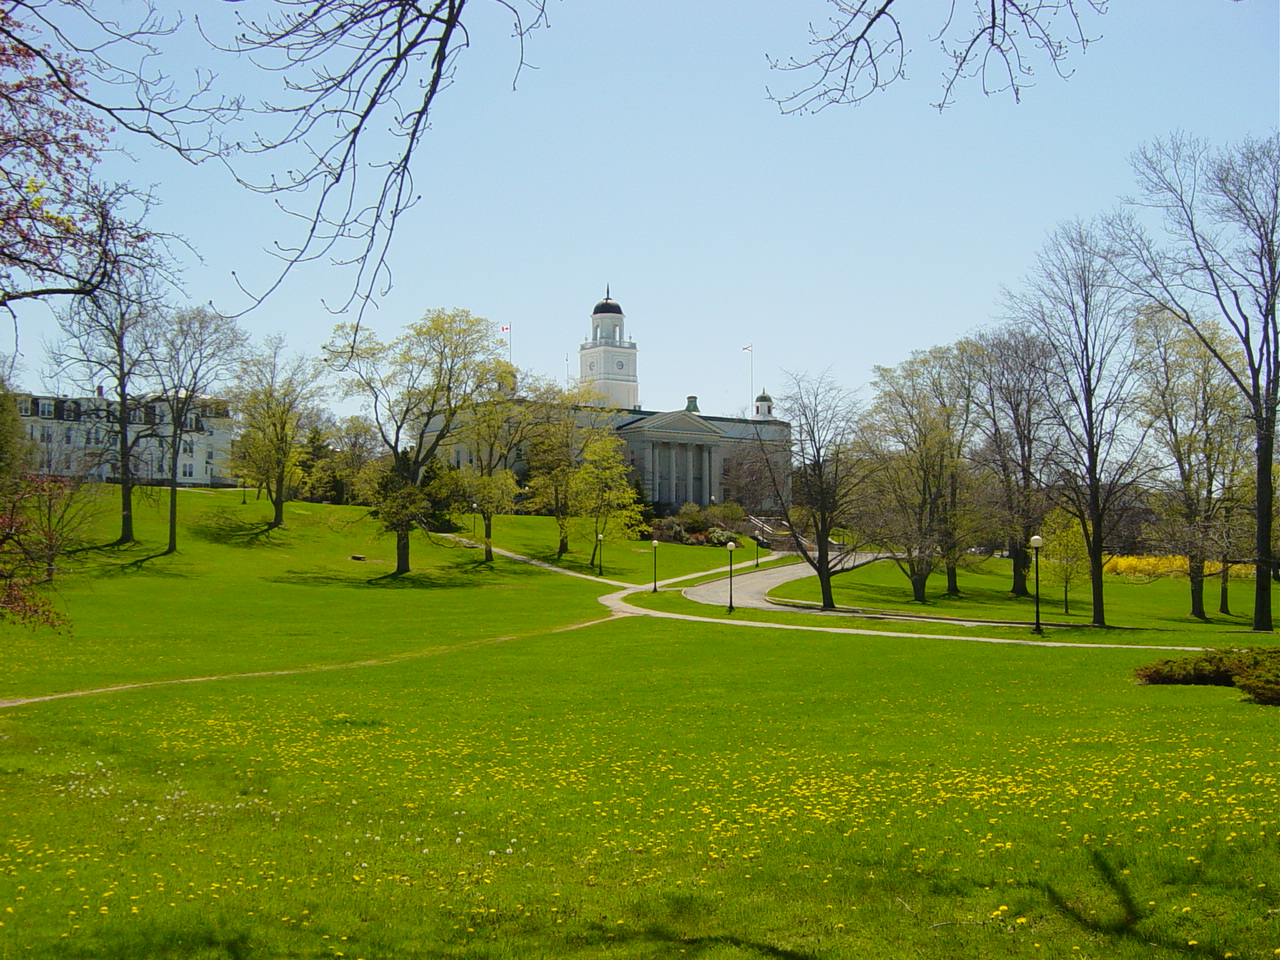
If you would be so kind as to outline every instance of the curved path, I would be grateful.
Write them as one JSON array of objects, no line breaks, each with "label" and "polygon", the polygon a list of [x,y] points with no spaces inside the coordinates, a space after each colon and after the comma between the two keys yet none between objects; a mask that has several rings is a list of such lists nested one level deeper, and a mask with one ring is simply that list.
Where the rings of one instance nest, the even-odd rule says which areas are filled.
[{"label": "curved path", "polygon": [[[930,640],[947,640],[1020,646],[1181,651],[1199,652],[1210,648],[1201,647],[1059,642],[865,629],[839,626],[794,624],[664,612],[635,606],[627,602],[629,596],[650,593],[653,585],[628,584],[576,572],[495,547],[496,554],[560,574],[621,588],[598,599],[611,612],[609,618],[564,626],[548,632],[559,632],[587,627],[617,617],[644,616],[701,623],[714,623],[742,627]],[[0,709],[53,700],[97,694],[114,693],[150,687],[272,676],[281,676],[386,665],[410,659],[445,654],[515,639],[509,635],[413,652],[387,658],[240,673],[140,682],[21,698],[0,699]],[[809,565],[804,563],[734,570],[734,607],[778,611],[780,606],[768,600],[767,593],[776,586],[812,575]],[[729,589],[727,576],[683,589],[685,597],[708,606],[727,607]],[[692,577],[688,575],[658,582],[658,587],[667,589]],[[802,611],[817,616],[850,617],[839,611]],[[728,566],[691,576],[728,573]],[[965,626],[966,621],[948,621]]]}]

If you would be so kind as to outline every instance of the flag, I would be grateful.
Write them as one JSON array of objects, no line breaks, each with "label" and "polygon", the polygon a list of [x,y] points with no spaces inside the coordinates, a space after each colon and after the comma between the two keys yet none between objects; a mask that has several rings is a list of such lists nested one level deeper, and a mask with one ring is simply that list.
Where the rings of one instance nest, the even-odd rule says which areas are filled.
[{"label": "flag", "polygon": [[511,328],[510,325],[503,325],[499,328],[501,332],[506,333],[510,332]]},{"label": "flag", "polygon": [[753,352],[753,344],[749,344],[741,348],[743,352]]}]

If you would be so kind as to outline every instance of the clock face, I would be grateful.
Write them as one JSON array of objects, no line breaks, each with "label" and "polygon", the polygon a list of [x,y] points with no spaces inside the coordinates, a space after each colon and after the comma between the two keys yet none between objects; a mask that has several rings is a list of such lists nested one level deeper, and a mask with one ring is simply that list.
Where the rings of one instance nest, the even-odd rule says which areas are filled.
[{"label": "clock face", "polygon": [[596,362],[592,361],[588,364],[589,370],[594,371],[596,367],[595,363]]},{"label": "clock face", "polygon": [[618,370],[625,370],[625,364],[623,360],[618,360],[616,364]]}]

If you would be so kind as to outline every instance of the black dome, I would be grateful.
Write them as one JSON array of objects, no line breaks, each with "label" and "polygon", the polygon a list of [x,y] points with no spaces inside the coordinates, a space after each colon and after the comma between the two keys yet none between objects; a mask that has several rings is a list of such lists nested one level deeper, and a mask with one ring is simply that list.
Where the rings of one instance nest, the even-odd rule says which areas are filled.
[{"label": "black dome", "polygon": [[622,315],[622,311],[620,305],[615,301],[608,297],[597,303],[593,309],[593,315],[606,314],[613,314]]}]

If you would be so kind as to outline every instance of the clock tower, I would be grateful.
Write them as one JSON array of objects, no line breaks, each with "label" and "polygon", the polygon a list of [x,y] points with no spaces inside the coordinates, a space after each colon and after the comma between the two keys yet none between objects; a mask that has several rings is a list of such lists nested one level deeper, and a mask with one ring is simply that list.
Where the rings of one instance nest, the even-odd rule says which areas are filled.
[{"label": "clock tower", "polygon": [[602,395],[601,405],[622,409],[635,409],[639,407],[635,343],[626,339],[624,331],[625,317],[618,303],[611,298],[607,287],[606,297],[595,305],[591,319],[592,327],[591,336],[580,345],[580,383],[589,385]]}]

